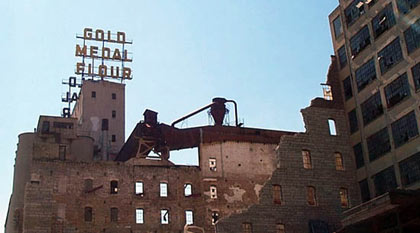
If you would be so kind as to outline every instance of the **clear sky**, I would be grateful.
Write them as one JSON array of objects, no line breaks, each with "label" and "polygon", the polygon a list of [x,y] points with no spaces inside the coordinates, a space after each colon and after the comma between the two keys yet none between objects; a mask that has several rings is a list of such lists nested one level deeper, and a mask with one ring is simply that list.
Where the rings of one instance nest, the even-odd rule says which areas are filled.
[{"label": "clear sky", "polygon": [[[309,105],[311,99],[322,94],[320,83],[325,82],[331,54],[333,54],[327,15],[338,5],[338,0],[249,0],[191,0],[93,1],[69,0],[65,1],[43,0],[0,0],[0,81],[1,89],[0,96],[2,104],[0,118],[0,173],[2,188],[0,192],[0,220],[4,222],[12,188],[13,170],[17,139],[20,133],[33,131],[37,124],[39,115],[59,115],[62,107],[61,94],[66,90],[60,81],[74,75],[75,65],[78,60],[75,56],[76,34],[81,34],[85,27],[126,32],[128,39],[134,40],[131,49],[134,59],[131,65],[134,79],[126,82],[126,133],[128,137],[137,122],[143,118],[142,114],[147,107],[160,113],[158,121],[168,123],[210,102],[213,97],[219,96],[235,100],[238,104],[239,117],[247,127],[253,127],[297,131],[304,131],[300,109]],[[188,126],[208,123],[206,113],[188,121]]]}]

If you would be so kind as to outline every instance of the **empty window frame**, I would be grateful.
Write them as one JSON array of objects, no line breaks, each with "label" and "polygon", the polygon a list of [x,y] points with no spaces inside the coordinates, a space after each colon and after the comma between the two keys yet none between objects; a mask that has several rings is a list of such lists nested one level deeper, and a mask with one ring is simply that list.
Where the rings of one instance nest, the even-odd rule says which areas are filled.
[{"label": "empty window frame", "polygon": [[216,160],[215,158],[209,158],[209,167],[210,171],[216,171],[217,167]]},{"label": "empty window frame", "polygon": [[371,44],[371,42],[369,30],[367,25],[366,25],[352,37],[351,36],[350,42],[351,52],[352,58],[356,57],[359,53],[363,51],[367,46]]},{"label": "empty window frame", "polygon": [[374,60],[373,58],[371,59],[360,67],[355,71],[356,81],[358,92],[362,91],[364,88],[374,80],[376,79],[376,73]]},{"label": "empty window frame", "polygon": [[370,192],[368,183],[367,179],[365,179],[361,181],[360,180],[359,185],[361,196],[362,203],[363,202],[365,202],[370,200]]},{"label": "empty window frame", "polygon": [[136,218],[136,224],[143,224],[144,222],[144,210],[141,208],[137,208],[135,213],[136,215],[135,214]]},{"label": "empty window frame", "polygon": [[341,19],[340,15],[336,17],[333,21],[333,26],[335,38],[338,38],[343,32]]},{"label": "empty window frame", "polygon": [[219,218],[219,213],[216,211],[212,211],[211,218],[212,216],[212,225],[215,225],[217,222]]},{"label": "empty window frame", "polygon": [[91,93],[91,98],[96,98],[96,93],[97,92],[93,91]]},{"label": "empty window frame", "polygon": [[394,169],[393,165],[380,172],[376,174],[372,177],[373,179],[375,188],[376,196],[378,196],[384,193],[388,192],[397,188],[397,184]]},{"label": "empty window frame", "polygon": [[420,19],[419,19],[407,29],[404,33],[407,49],[408,54],[412,53],[414,51],[418,48],[420,47]]},{"label": "empty window frame", "polygon": [[308,205],[312,206],[316,206],[317,204],[316,195],[316,191],[315,187],[311,186],[308,186],[307,189],[307,201]]},{"label": "empty window frame", "polygon": [[184,196],[187,197],[192,196],[192,185],[189,183],[185,184],[184,185]]},{"label": "empty window frame", "polygon": [[385,94],[388,108],[392,107],[400,102],[410,96],[410,89],[408,81],[407,73],[404,73],[389,84],[384,89]]},{"label": "empty window frame", "polygon": [[306,169],[312,169],[312,164],[310,151],[308,150],[302,150],[303,167]]},{"label": "empty window frame", "polygon": [[390,43],[385,47],[378,53],[379,67],[380,65],[381,74],[385,73],[401,61],[403,58],[399,37],[398,37]]},{"label": "empty window frame", "polygon": [[169,224],[169,211],[166,209],[161,209],[160,214],[161,220],[161,224]]},{"label": "empty window frame", "polygon": [[113,194],[117,194],[118,192],[118,181],[114,180],[110,182],[110,193]]},{"label": "empty window frame", "polygon": [[391,147],[387,127],[385,127],[367,138],[367,144],[369,156],[369,161],[372,161],[382,156],[391,150]]},{"label": "empty window frame", "polygon": [[116,93],[112,93],[112,99],[114,99],[115,101],[116,97]]},{"label": "empty window frame", "polygon": [[414,83],[415,89],[417,92],[420,88],[420,63],[417,63],[416,65],[412,67],[412,70],[411,68]]},{"label": "empty window frame", "polygon": [[111,218],[111,222],[118,222],[118,208],[111,208],[110,210]]},{"label": "empty window frame", "polygon": [[361,15],[365,12],[364,0],[355,0],[344,10],[346,21],[346,23],[348,26],[354,23],[359,17]]},{"label": "empty window frame", "polygon": [[276,226],[276,233],[285,233],[285,225],[280,223],[277,223]]},{"label": "empty window frame", "polygon": [[394,141],[394,144],[396,148],[403,145],[409,141],[412,138],[416,137],[418,134],[418,128],[417,123],[416,116],[414,111],[411,111],[411,112],[402,117],[391,124],[393,137]]},{"label": "empty window frame", "polygon": [[366,125],[374,120],[383,114],[383,107],[382,105],[380,91],[378,91],[370,97],[361,104],[361,108],[363,120],[364,125]]},{"label": "empty window frame", "polygon": [[399,164],[402,185],[407,186],[417,182],[420,181],[420,152],[417,153],[402,161]]},{"label": "empty window frame", "polygon": [[276,184],[272,185],[273,201],[273,203],[278,204],[282,204],[282,190],[280,185],[279,185]]},{"label": "empty window frame", "polygon": [[116,135],[114,134],[112,135],[111,136],[111,140],[112,142],[116,142]]},{"label": "empty window frame", "polygon": [[343,84],[344,94],[345,100],[347,100],[351,98],[352,96],[353,98],[352,88],[351,79],[349,75],[348,77],[343,80]]},{"label": "empty window frame", "polygon": [[408,13],[417,6],[420,2],[419,0],[397,0],[397,5],[398,9],[401,13],[406,14]]},{"label": "empty window frame", "polygon": [[254,232],[252,230],[252,224],[250,223],[242,223],[242,232],[245,233],[250,233]]},{"label": "empty window frame", "polygon": [[390,3],[380,12],[374,17],[372,21],[372,25],[374,37],[375,39],[385,32],[387,30],[392,27],[396,24],[395,16],[393,10],[392,3]]},{"label": "empty window frame", "polygon": [[348,113],[349,124],[350,132],[351,134],[357,131],[358,131],[358,121],[357,116],[356,109],[354,109]]},{"label": "empty window frame", "polygon": [[168,195],[168,184],[164,182],[161,182],[160,185],[160,197],[167,197]]},{"label": "empty window frame", "polygon": [[93,188],[93,180],[91,179],[85,179],[84,182],[84,191],[85,193],[90,192]]},{"label": "empty window frame", "polygon": [[185,219],[186,225],[193,225],[193,211],[189,210],[186,210],[185,213]]},{"label": "empty window frame", "polygon": [[354,146],[353,147],[353,151],[355,156],[356,168],[360,168],[364,166],[364,157],[362,145],[363,144],[359,143]]},{"label": "empty window frame", "polygon": [[87,222],[92,222],[93,216],[93,212],[92,207],[85,207],[84,210],[84,221]]},{"label": "empty window frame", "polygon": [[65,160],[66,158],[66,146],[64,145],[59,145],[59,159],[61,160]]},{"label": "empty window frame", "polygon": [[210,198],[212,199],[216,199],[217,197],[217,187],[215,185],[211,185],[210,188]]},{"label": "empty window frame", "polygon": [[328,119],[329,133],[329,134],[334,136],[337,135],[338,135],[336,127],[336,123],[334,119]]},{"label": "empty window frame", "polygon": [[343,157],[341,153],[337,152],[334,153],[335,160],[336,170],[344,171],[345,170],[344,166]]},{"label": "empty window frame", "polygon": [[347,63],[347,58],[345,46],[344,44],[343,46],[339,48],[337,52],[338,54],[339,61],[340,67],[341,69],[345,67]]},{"label": "empty window frame", "polygon": [[143,182],[141,181],[136,181],[135,186],[135,194],[138,195],[143,195],[144,191]]},{"label": "empty window frame", "polygon": [[349,207],[348,190],[345,188],[340,188],[339,192],[340,198],[341,207],[344,208],[349,208]]},{"label": "empty window frame", "polygon": [[114,110],[112,110],[112,118],[116,118],[116,111]]}]

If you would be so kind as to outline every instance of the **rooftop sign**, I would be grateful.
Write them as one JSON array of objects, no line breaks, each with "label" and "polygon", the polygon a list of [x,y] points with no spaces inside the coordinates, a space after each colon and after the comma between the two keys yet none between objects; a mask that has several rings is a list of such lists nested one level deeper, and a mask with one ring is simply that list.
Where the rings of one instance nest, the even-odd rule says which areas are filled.
[{"label": "rooftop sign", "polygon": [[94,30],[90,28],[85,28],[82,36],[78,35],[75,37],[82,40],[84,44],[76,44],[75,52],[75,56],[80,58],[82,60],[76,63],[76,67],[75,74],[82,76],[82,81],[86,77],[105,79],[105,78],[109,79],[128,80],[132,79],[132,73],[131,68],[126,66],[126,63],[132,62],[131,54],[127,51],[127,46],[132,44],[132,41],[126,41],[126,34],[123,32],[112,33],[110,30],[106,31],[99,29]]}]

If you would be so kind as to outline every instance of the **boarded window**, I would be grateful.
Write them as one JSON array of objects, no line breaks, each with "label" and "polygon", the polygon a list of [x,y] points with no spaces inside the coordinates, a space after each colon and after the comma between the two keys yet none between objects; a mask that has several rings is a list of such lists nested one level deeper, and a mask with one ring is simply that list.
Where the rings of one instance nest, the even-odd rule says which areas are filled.
[{"label": "boarded window", "polygon": [[341,207],[344,208],[349,208],[348,191],[346,188],[340,188],[339,195],[340,193],[340,197]]},{"label": "boarded window", "polygon": [[93,188],[93,180],[91,179],[85,179],[84,182],[84,191],[87,192],[91,191]]},{"label": "boarded window", "polygon": [[140,208],[137,208],[136,211],[136,224],[143,224],[144,222],[144,210]]},{"label": "boarded window", "polygon": [[211,185],[210,188],[210,196],[212,199],[216,199],[217,197],[217,189],[215,185]]},{"label": "boarded window", "polygon": [[337,152],[334,153],[335,159],[336,170],[345,170],[344,168],[343,157],[341,153]]},{"label": "boarded window", "polygon": [[306,150],[302,150],[303,166],[306,169],[312,169],[312,165],[310,151]]},{"label": "boarded window", "polygon": [[273,202],[276,204],[281,204],[282,202],[282,193],[281,186],[279,185],[274,185],[272,186],[273,192]]},{"label": "boarded window", "polygon": [[250,223],[242,223],[242,227],[243,233],[252,233],[252,224]]},{"label": "boarded window", "polygon": [[161,224],[169,224],[169,211],[166,209],[162,209],[161,212]]},{"label": "boarded window", "polygon": [[313,206],[317,205],[316,194],[316,189],[312,186],[308,186],[307,189],[307,203],[312,206]]},{"label": "boarded window", "polygon": [[61,160],[65,160],[66,158],[66,146],[64,145],[60,145],[59,148],[59,159]]},{"label": "boarded window", "polygon": [[188,183],[184,185],[184,195],[187,197],[192,195],[192,185]]},{"label": "boarded window", "polygon": [[210,171],[216,171],[216,167],[217,169],[216,164],[216,159],[214,158],[210,158],[209,161],[209,167]]},{"label": "boarded window", "polygon": [[117,194],[118,192],[118,181],[114,180],[110,182],[110,193],[113,194]]},{"label": "boarded window", "polygon": [[284,224],[278,223],[276,225],[276,233],[285,233],[285,228]]},{"label": "boarded window", "polygon": [[92,222],[92,218],[93,212],[91,207],[85,207],[84,212],[84,220],[87,222]]},{"label": "boarded window", "polygon": [[160,197],[167,197],[168,195],[168,184],[166,183],[162,183],[164,182],[160,183]]},{"label": "boarded window", "polygon": [[143,193],[143,182],[139,181],[138,180],[135,184],[135,194],[138,195],[142,195]]},{"label": "boarded window", "polygon": [[110,209],[111,215],[111,222],[117,222],[118,220],[118,208],[112,208]]},{"label": "boarded window", "polygon": [[185,216],[186,224],[189,225],[193,225],[193,211],[189,210],[185,211]]}]

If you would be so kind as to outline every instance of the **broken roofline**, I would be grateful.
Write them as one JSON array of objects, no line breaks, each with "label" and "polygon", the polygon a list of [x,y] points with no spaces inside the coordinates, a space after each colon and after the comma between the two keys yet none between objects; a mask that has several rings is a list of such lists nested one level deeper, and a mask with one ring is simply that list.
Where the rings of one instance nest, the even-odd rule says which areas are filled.
[{"label": "broken roofline", "polygon": [[181,129],[161,123],[160,124],[152,125],[146,123],[142,121],[143,122],[138,123],[116,157],[115,161],[126,161],[131,158],[136,157],[137,153],[143,148],[139,148],[139,138],[146,139],[150,142],[149,148],[144,148],[143,151],[153,148],[160,152],[165,146],[169,151],[197,147],[198,147],[200,143],[207,143],[228,141],[247,142],[255,143],[278,144],[282,136],[295,134],[298,132],[283,131],[263,129],[228,126],[204,126]]}]

